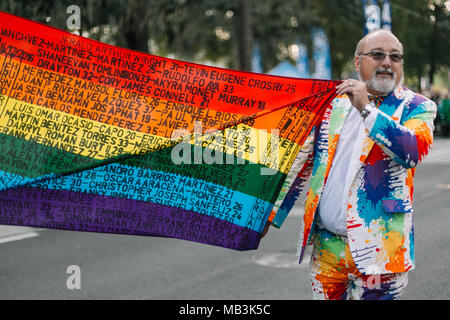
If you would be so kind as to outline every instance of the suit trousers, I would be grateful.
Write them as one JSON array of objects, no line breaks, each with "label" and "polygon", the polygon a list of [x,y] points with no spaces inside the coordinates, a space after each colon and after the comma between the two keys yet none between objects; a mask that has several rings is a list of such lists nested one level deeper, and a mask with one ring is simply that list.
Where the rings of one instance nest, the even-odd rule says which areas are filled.
[{"label": "suit trousers", "polygon": [[310,271],[313,294],[313,298],[319,300],[389,300],[398,299],[402,294],[407,286],[408,278],[408,272],[384,274],[380,274],[376,273],[377,266],[373,266],[371,274],[365,275],[358,270],[353,260],[348,243],[347,237],[337,235],[332,233],[325,229],[318,229],[313,240],[313,250],[310,263]]}]

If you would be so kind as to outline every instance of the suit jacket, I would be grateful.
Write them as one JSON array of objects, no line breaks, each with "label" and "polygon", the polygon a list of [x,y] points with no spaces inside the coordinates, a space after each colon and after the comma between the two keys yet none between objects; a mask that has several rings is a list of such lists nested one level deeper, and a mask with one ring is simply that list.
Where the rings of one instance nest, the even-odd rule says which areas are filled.
[{"label": "suit jacket", "polygon": [[[414,268],[413,198],[413,180],[416,166],[424,159],[432,145],[433,137],[433,121],[436,114],[436,105],[430,100],[405,88],[398,88],[384,99],[383,103],[374,111],[376,114],[365,120],[365,128],[356,141],[359,151],[352,157],[346,181],[341,181],[345,190],[349,190],[348,197],[344,208],[347,212],[347,235],[352,256],[359,271],[365,274],[404,272]],[[345,96],[338,96],[333,101],[320,124],[311,133],[292,166],[285,183],[285,188],[289,188],[285,197],[276,203],[272,217],[272,224],[279,228],[294,205],[310,177],[309,189],[305,203],[305,211],[299,245],[301,263],[307,245],[311,243],[315,233],[318,205],[330,171],[342,127],[352,107],[349,99]]]}]

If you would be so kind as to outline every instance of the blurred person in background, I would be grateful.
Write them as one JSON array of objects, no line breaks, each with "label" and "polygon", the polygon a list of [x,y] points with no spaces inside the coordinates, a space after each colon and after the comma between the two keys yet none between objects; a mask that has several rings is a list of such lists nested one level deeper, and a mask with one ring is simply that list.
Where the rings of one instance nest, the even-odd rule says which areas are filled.
[{"label": "blurred person in background", "polygon": [[438,114],[439,122],[438,124],[439,128],[439,132],[446,136],[450,135],[450,101],[449,97],[450,95],[448,90],[441,101],[438,106]]}]

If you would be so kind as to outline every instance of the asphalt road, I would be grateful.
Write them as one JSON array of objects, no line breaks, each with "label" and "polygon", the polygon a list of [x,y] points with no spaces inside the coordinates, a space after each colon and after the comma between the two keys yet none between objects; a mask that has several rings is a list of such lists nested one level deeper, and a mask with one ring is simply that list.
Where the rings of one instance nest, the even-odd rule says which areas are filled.
[{"label": "asphalt road", "polygon": [[[299,207],[280,230],[271,230],[256,251],[240,252],[174,239],[102,234],[0,226],[0,299],[202,299],[267,299],[271,300],[286,299],[311,299],[308,262],[297,265],[295,255],[302,211]],[[409,276],[409,285],[402,299],[450,299],[450,139],[437,138],[434,148],[428,158],[416,171],[415,188],[415,226],[416,268]],[[69,289],[74,274],[66,272],[69,266],[79,266],[80,289]]]}]

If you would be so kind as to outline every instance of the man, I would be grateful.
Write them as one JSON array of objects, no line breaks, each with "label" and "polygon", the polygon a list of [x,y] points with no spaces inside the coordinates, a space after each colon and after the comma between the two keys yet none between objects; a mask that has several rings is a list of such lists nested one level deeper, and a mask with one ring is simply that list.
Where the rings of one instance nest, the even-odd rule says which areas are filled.
[{"label": "man", "polygon": [[406,287],[408,272],[414,268],[413,205],[413,179],[416,165],[423,160],[432,145],[433,122],[436,112],[436,106],[432,101],[403,87],[403,46],[393,34],[383,29],[367,34],[357,45],[354,62],[360,81],[351,79],[343,81],[336,89],[338,94],[320,125],[312,131],[288,176],[287,182],[295,174],[292,186],[283,202],[275,206],[278,210],[268,221],[279,228],[284,219],[283,212],[289,211],[310,176],[309,192],[306,199],[301,242],[300,263],[308,245],[313,244],[310,266],[314,299],[398,299]]}]

